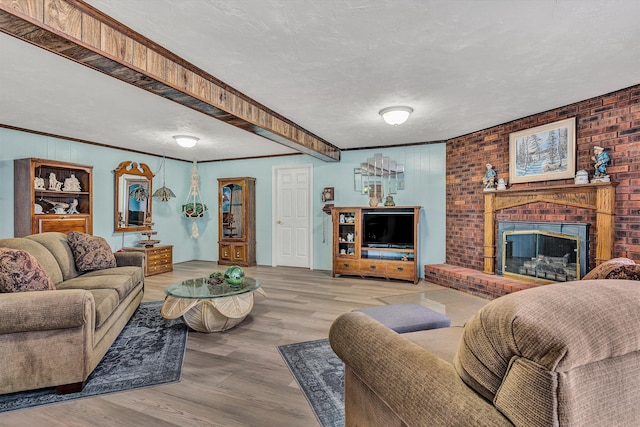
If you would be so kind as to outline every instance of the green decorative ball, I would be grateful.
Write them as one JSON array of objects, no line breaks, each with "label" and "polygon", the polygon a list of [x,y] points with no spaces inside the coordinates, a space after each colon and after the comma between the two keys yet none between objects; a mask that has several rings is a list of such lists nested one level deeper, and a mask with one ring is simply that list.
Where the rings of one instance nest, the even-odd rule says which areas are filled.
[{"label": "green decorative ball", "polygon": [[245,275],[243,269],[238,266],[230,266],[225,272],[224,277],[226,282],[231,286],[239,286],[243,283]]}]

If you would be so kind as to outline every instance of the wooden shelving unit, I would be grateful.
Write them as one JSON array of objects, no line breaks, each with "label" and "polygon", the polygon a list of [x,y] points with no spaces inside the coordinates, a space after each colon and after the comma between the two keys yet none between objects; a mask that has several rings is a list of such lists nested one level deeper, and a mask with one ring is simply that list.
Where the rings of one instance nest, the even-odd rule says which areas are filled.
[{"label": "wooden shelving unit", "polygon": [[[404,207],[393,207],[368,208],[356,207],[335,207],[331,209],[333,228],[332,238],[333,242],[333,262],[332,275],[353,275],[405,280],[418,284],[418,227],[421,207],[414,206]],[[411,248],[377,247],[368,247],[362,244],[363,227],[362,223],[363,213],[372,211],[383,212],[397,211],[413,214],[413,243]]]},{"label": "wooden shelving unit", "polygon": [[[14,159],[14,236],[18,237],[52,231],[63,232],[78,231],[92,234],[92,179],[93,167],[70,163],[36,158]],[[56,181],[64,182],[73,175],[78,181],[80,185],[80,191],[64,191],[62,185],[57,189],[49,189],[51,185],[51,174],[55,175]],[[36,178],[41,178],[42,188],[37,188],[35,184]],[[74,205],[74,200],[78,201],[75,209],[76,213],[69,209]]]}]

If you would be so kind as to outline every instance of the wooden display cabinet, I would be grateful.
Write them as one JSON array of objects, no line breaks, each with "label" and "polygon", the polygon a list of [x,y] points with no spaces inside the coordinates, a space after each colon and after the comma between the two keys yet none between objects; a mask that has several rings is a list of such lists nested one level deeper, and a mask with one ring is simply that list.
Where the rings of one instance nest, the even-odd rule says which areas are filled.
[{"label": "wooden display cabinet", "polygon": [[239,178],[218,178],[219,198],[219,257],[218,264],[227,265],[252,266],[256,265],[255,218],[255,178],[247,177]]},{"label": "wooden display cabinet", "polygon": [[[66,233],[76,231],[92,234],[92,166],[35,158],[14,159],[14,236],[19,237],[51,231]],[[69,191],[70,188],[74,188],[73,181],[80,185],[78,191]]]},{"label": "wooden display cabinet", "polygon": [[[335,207],[331,209],[333,228],[332,238],[333,242],[333,260],[332,275],[353,275],[405,280],[418,284],[418,227],[421,207],[389,207],[371,208],[349,207]],[[390,241],[378,240],[375,244],[371,242],[364,236],[365,230],[363,223],[364,214],[372,217],[378,214],[389,215],[403,215],[414,230],[403,234],[412,234],[404,245],[397,245]]]},{"label": "wooden display cabinet", "polygon": [[173,245],[157,245],[159,246],[147,247],[127,247],[123,248],[124,251],[137,252],[141,252],[145,254],[145,263],[144,272],[145,276],[149,276],[173,271],[172,254]]}]

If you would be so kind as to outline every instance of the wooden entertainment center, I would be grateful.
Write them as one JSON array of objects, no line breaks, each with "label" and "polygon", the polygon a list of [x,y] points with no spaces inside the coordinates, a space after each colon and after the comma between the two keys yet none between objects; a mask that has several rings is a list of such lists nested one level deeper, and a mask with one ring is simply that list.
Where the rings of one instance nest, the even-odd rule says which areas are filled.
[{"label": "wooden entertainment center", "polygon": [[[332,238],[333,246],[333,262],[332,275],[353,275],[405,280],[418,284],[418,229],[421,206],[395,206],[391,207],[335,207],[331,209],[333,228]],[[394,233],[390,231],[393,226],[398,226],[399,230]],[[376,229],[367,230],[368,226]],[[373,235],[376,230],[378,235]],[[387,228],[384,224],[390,224]]]}]

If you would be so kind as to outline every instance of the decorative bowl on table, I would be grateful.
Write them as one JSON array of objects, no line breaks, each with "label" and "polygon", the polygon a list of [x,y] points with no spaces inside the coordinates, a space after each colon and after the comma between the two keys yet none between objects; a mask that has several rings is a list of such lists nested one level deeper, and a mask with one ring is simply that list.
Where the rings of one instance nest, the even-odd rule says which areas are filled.
[{"label": "decorative bowl on table", "polygon": [[219,272],[214,272],[210,274],[209,279],[209,283],[213,285],[221,284],[225,281],[223,273]]},{"label": "decorative bowl on table", "polygon": [[242,268],[238,266],[230,266],[225,272],[224,276],[224,280],[232,287],[237,287],[241,286],[244,281],[245,274]]}]

